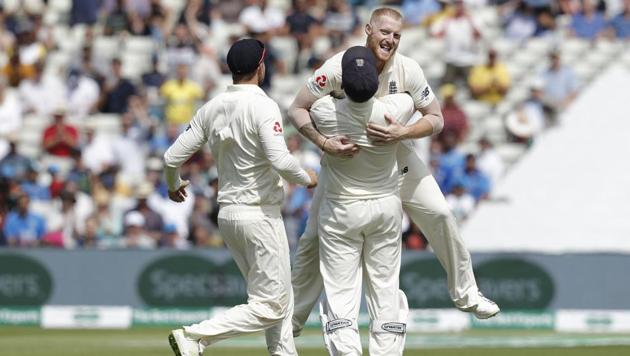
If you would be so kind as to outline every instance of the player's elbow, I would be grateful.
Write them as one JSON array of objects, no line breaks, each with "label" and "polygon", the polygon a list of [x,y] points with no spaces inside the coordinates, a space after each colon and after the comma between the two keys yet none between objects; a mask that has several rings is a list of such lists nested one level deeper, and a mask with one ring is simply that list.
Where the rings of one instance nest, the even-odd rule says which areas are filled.
[{"label": "player's elbow", "polygon": [[173,167],[173,168],[177,167],[177,163],[175,158],[170,149],[166,151],[163,156],[163,159],[165,166],[169,167]]}]

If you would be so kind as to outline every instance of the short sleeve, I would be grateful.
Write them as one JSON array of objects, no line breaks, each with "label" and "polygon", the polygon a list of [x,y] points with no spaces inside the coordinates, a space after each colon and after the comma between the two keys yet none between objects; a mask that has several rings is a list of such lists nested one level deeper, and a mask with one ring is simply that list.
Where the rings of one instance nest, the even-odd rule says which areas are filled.
[{"label": "short sleeve", "polygon": [[435,98],[435,96],[419,64],[411,59],[405,62],[405,85],[406,91],[408,91],[412,98],[416,109],[424,108],[430,104]]},{"label": "short sleeve", "polygon": [[335,105],[332,97],[326,96],[316,101],[312,106],[310,110],[310,115],[318,130],[325,136],[335,136],[337,128]]},{"label": "short sleeve", "polygon": [[306,85],[309,90],[315,97],[320,98],[331,93],[331,92],[341,90],[341,60],[342,52],[330,58],[318,69],[309,78]]}]

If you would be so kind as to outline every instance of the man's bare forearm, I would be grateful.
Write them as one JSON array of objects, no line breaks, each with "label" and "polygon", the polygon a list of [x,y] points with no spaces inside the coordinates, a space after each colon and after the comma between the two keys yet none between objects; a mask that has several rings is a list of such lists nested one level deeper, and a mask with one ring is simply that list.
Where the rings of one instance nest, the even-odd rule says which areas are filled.
[{"label": "man's bare forearm", "polygon": [[317,130],[312,122],[302,126],[298,129],[301,134],[308,139],[318,147],[323,150],[324,143],[327,138],[323,135]]}]

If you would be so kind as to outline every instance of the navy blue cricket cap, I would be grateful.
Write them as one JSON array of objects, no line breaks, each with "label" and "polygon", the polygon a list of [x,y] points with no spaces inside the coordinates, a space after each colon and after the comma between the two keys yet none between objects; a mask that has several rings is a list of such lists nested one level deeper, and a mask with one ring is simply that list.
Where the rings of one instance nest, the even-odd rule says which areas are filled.
[{"label": "navy blue cricket cap", "polygon": [[355,102],[364,102],[372,98],[378,89],[378,74],[376,66],[376,59],[373,53],[367,48],[363,46],[355,46],[348,49],[344,54],[342,58],[342,87],[348,97]]},{"label": "navy blue cricket cap", "polygon": [[227,56],[227,63],[229,68],[232,73],[241,75],[253,73],[263,61],[266,53],[265,45],[261,41],[254,39],[248,39],[240,39],[234,43],[229,50]]}]

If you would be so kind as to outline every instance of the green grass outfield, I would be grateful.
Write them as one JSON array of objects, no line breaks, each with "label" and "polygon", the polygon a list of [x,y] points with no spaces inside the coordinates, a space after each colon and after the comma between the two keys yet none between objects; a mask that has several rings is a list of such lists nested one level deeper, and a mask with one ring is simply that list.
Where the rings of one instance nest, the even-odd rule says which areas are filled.
[{"label": "green grass outfield", "polygon": [[[526,355],[543,356],[580,356],[584,355],[625,356],[630,355],[630,335],[592,334],[559,334],[548,331],[475,330],[459,333],[441,334],[408,334],[406,356],[514,356]],[[167,356],[172,355],[167,342],[168,329],[156,328],[136,328],[128,330],[43,330],[35,327],[27,328],[0,327],[0,356]],[[205,355],[264,356],[266,352],[263,335],[253,335],[225,341],[208,350]],[[325,355],[321,337],[317,331],[311,330],[296,340],[300,354],[306,356]]]}]

